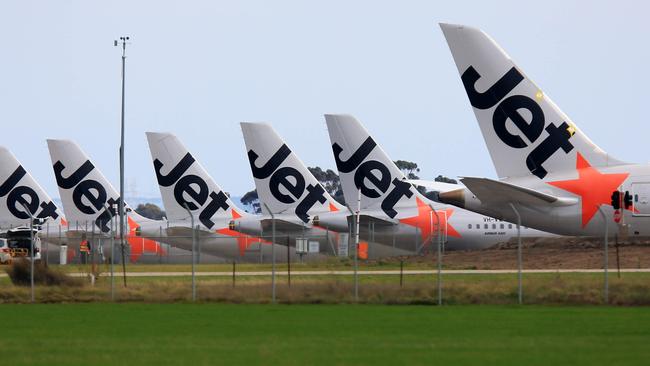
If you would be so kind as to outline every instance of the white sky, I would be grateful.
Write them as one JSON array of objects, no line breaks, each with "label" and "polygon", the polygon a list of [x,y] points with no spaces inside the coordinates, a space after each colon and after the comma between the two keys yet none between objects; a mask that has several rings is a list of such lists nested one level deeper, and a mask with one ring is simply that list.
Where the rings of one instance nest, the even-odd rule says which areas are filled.
[{"label": "white sky", "polygon": [[118,179],[120,52],[111,42],[122,34],[132,36],[127,62],[127,180],[143,196],[159,196],[144,132],[149,130],[175,132],[224,189],[237,196],[253,188],[238,121],[269,121],[307,165],[335,168],[322,113],[351,113],[359,118],[393,158],[419,162],[423,177],[470,175],[494,177],[494,170],[446,44],[437,23],[448,22],[477,26],[488,32],[587,135],[609,153],[623,160],[645,162],[647,157],[648,60],[650,25],[645,1],[527,1],[332,1],[41,1],[11,0],[3,2],[0,18],[3,51],[0,60],[0,118],[2,129],[0,143],[9,147],[52,197],[58,197],[45,138],[71,138],[81,145],[116,187]]}]

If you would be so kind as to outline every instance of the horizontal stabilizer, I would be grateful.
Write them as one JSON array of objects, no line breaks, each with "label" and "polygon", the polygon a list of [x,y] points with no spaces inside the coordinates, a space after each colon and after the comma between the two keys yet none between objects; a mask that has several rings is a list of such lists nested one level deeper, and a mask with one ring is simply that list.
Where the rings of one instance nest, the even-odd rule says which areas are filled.
[{"label": "horizontal stabilizer", "polygon": [[[298,232],[302,229],[309,230],[311,227],[305,224],[298,220],[289,220],[281,218],[276,217],[275,222],[276,232]],[[272,228],[273,219],[268,216],[260,220],[262,227],[265,236],[271,234]]]},{"label": "horizontal stabilizer", "polygon": [[559,197],[528,188],[516,185],[485,178],[466,177],[461,179],[461,182],[480,200],[484,203],[502,204],[513,203],[536,205],[569,206],[577,203],[579,199],[572,197]]},{"label": "horizontal stabilizer", "polygon": [[[394,220],[382,218],[376,216],[368,215],[361,214],[360,219],[360,228],[367,227],[371,222],[375,227],[382,226],[391,226],[396,225],[400,222],[398,220]],[[347,216],[348,221],[348,225],[353,228],[355,218],[354,215]]]}]

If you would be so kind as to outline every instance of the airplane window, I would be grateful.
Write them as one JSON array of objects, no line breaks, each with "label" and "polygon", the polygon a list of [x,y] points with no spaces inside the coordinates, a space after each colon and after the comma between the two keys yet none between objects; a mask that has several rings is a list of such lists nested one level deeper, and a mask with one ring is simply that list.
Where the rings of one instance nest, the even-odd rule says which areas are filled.
[{"label": "airplane window", "polygon": [[496,229],[496,224],[492,224],[492,229]]},{"label": "airplane window", "polygon": [[468,224],[468,229],[472,229],[472,224]]},{"label": "airplane window", "polygon": [[500,225],[500,229],[504,229],[505,227],[505,226],[502,222]]}]

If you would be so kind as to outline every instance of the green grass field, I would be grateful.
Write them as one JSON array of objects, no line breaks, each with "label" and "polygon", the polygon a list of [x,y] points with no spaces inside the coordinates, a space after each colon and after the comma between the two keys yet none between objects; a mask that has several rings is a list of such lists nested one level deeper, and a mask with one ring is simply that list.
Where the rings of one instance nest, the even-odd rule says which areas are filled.
[{"label": "green grass field", "polygon": [[176,304],[96,304],[0,305],[4,318],[2,336],[2,363],[8,365],[46,364],[87,365],[118,364],[189,365],[238,364],[339,365],[349,364],[534,365],[582,364],[587,365],[647,365],[650,359],[650,307],[578,307],[446,306],[298,305]]}]

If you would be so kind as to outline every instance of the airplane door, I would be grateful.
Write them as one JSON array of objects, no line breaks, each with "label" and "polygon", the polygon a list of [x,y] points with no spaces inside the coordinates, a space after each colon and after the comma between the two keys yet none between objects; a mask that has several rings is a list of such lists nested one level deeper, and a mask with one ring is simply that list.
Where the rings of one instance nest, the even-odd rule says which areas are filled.
[{"label": "airplane door", "polygon": [[650,182],[638,182],[631,185],[633,197],[633,216],[650,216]]}]

